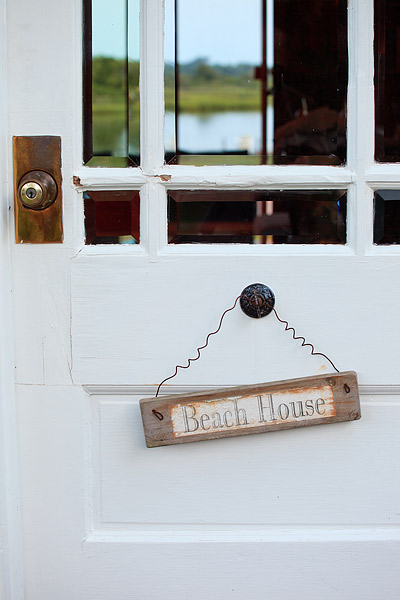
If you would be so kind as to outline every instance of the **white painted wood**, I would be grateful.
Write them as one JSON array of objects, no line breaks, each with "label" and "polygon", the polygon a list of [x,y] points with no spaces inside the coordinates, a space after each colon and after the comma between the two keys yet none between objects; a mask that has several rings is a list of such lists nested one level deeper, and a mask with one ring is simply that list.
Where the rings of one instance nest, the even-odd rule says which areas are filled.
[{"label": "white painted wood", "polygon": [[117,168],[109,169],[100,167],[96,168],[92,168],[83,166],[74,170],[74,174],[80,181],[78,188],[87,189],[110,189],[114,190],[121,189],[135,189],[147,182],[148,179],[139,168],[127,168],[129,169]]},{"label": "white painted wood", "polygon": [[[272,436],[242,438],[241,449],[223,442],[211,442],[210,454],[215,458],[217,452],[223,463],[245,464],[257,474],[257,490],[246,489],[242,503],[243,488],[236,477],[219,481],[216,472],[210,474],[217,487],[206,497],[190,487],[199,478],[199,472],[193,468],[201,459],[184,454],[179,447],[161,448],[154,453],[145,449],[140,442],[140,416],[132,428],[123,412],[137,406],[137,399],[113,397],[91,398],[86,408],[79,386],[33,386],[19,385],[18,389],[19,431],[23,496],[22,511],[27,551],[26,578],[31,598],[91,599],[126,598],[133,594],[143,597],[161,596],[170,600],[193,583],[193,572],[201,566],[212,574],[212,564],[222,565],[217,579],[201,579],[190,597],[201,598],[210,588],[222,598],[232,597],[232,584],[240,598],[246,598],[250,584],[253,599],[265,597],[265,579],[277,598],[291,597],[300,581],[310,598],[335,598],[335,594],[349,600],[359,597],[375,600],[381,594],[390,600],[397,598],[400,527],[389,520],[399,504],[385,489],[393,485],[393,467],[399,447],[395,420],[377,407],[362,406],[367,419],[358,423],[364,430],[344,431],[344,424],[337,425],[335,435],[318,437],[329,469],[324,470],[312,439],[296,440],[296,452],[291,454],[291,446],[279,432],[274,443],[266,443]],[[225,483],[240,490],[224,508],[220,491]],[[357,465],[366,475],[356,481],[366,487],[357,491],[350,468]],[[117,504],[110,504],[111,477],[118,486]],[[82,497],[86,499],[88,512],[92,503],[94,520],[83,510]],[[85,447],[89,443],[89,458],[98,466],[90,470]],[[305,476],[299,472],[305,458],[309,468]],[[178,560],[180,565],[179,578],[171,577]],[[138,507],[150,517],[138,521]],[[291,477],[282,475],[282,464],[291,470]],[[77,439],[87,424],[91,434]],[[98,484],[105,495],[99,506]],[[96,412],[92,419],[85,411],[91,407]],[[321,478],[316,488],[314,469]],[[398,411],[400,397],[392,397]],[[168,479],[170,483],[159,493],[162,483]],[[145,491],[151,506],[146,506],[143,497]],[[169,502],[171,493],[176,493],[176,502]],[[157,575],[154,579],[155,556],[157,560]],[[203,462],[208,454],[204,449],[201,455]],[[294,575],[287,567],[293,562]],[[104,462],[99,464],[99,450]],[[215,521],[219,513],[223,522]],[[90,477],[95,485],[90,490]],[[374,445],[379,441],[379,453]],[[104,443],[99,445],[99,434]]]},{"label": "white painted wood", "polygon": [[[94,257],[81,255],[72,261],[72,340],[74,356],[73,377],[77,384],[136,384],[157,383],[174,372],[175,366],[196,355],[196,348],[204,342],[207,333],[216,329],[222,312],[231,305],[247,284],[257,281],[265,282],[276,293],[276,307],[282,319],[286,319],[320,351],[328,355],[340,370],[356,369],[361,385],[398,384],[396,343],[400,332],[396,304],[387,301],[394,293],[398,269],[398,256],[371,257],[368,262],[356,257],[276,256],[272,259],[260,256],[243,256],[233,264],[230,256],[176,256],[150,264],[147,258],[106,256],[99,265]],[[272,315],[259,321],[247,318],[238,307],[226,317],[219,335],[211,339],[209,347],[202,352],[202,358],[186,371],[180,371],[176,382],[219,385],[229,383],[238,385],[317,374],[325,364],[321,357],[311,357],[307,348],[302,348]],[[156,283],[147,286],[150,268]],[[180,278],[183,270],[185,274],[184,284]],[[147,311],[154,300],[153,311]],[[215,274],[210,288],[211,273]]]},{"label": "white painted wood", "polygon": [[348,18],[349,22],[349,77],[348,100],[348,162],[350,167],[354,169],[356,182],[352,194],[353,204],[351,214],[354,220],[354,227],[352,234],[357,254],[362,255],[366,253],[372,244],[373,216],[372,206],[373,202],[372,192],[366,183],[365,171],[372,167],[374,159],[374,102],[373,67],[374,63],[373,50],[373,8],[374,0],[349,0]]},{"label": "white painted wood", "polygon": [[400,164],[375,164],[368,169],[366,173],[366,181],[375,189],[383,188],[384,189],[397,189],[400,181]]},{"label": "white painted wood", "polygon": [[[148,450],[145,446],[138,401],[141,397],[93,396],[91,402],[92,417],[93,505],[94,530],[133,531],[226,529],[239,532],[246,528],[256,530],[272,526],[283,528],[315,524],[347,527],[379,524],[400,525],[397,507],[399,501],[398,492],[393,489],[392,466],[398,462],[399,435],[396,423],[400,405],[398,396],[392,397],[390,407],[380,401],[361,400],[362,418],[360,422],[337,424],[294,431],[209,441],[189,445]],[[378,455],[375,445],[364,446],[363,440],[376,438],[375,428],[378,422],[380,430]],[[205,461],[211,454],[214,458],[213,466]],[[161,498],[156,491],[160,486],[164,490]],[[356,477],[358,483],[355,490],[352,483]],[[310,494],[310,486],[315,486],[314,493]],[[134,492],[147,489],[150,493]]]},{"label": "white painted wood", "polygon": [[[89,385],[83,387],[87,394],[92,395],[101,396],[105,395],[112,396],[124,396],[126,395],[142,397],[146,396],[155,397],[158,385],[130,385],[122,386],[118,385],[114,386],[100,385]],[[224,388],[229,386],[229,384],[224,384],[220,386],[204,385],[181,385],[165,383],[160,390],[160,395],[185,394],[201,391],[207,391],[213,389]],[[365,396],[393,396],[400,395],[400,386],[393,385],[369,386],[360,385],[359,388],[360,395]]]},{"label": "white painted wood", "polygon": [[265,260],[272,256],[293,256],[297,257],[302,256],[316,257],[325,256],[339,257],[348,256],[354,256],[355,252],[350,243],[343,245],[336,245],[330,244],[314,246],[289,244],[275,245],[271,244],[267,245],[236,244],[231,246],[224,244],[207,245],[197,244],[192,244],[166,245],[166,240],[159,252],[159,256],[179,256],[220,257],[231,258],[236,256],[245,257],[263,257]]},{"label": "white painted wood", "polygon": [[236,188],[273,189],[299,189],[303,188],[320,189],[335,187],[343,188],[354,181],[355,177],[353,172],[345,167],[328,167],[296,165],[286,166],[273,166],[197,167],[170,165],[164,165],[159,175],[171,176],[171,180],[164,184],[172,189],[186,188],[191,189],[200,189],[214,186],[226,189]]},{"label": "white painted wood", "polygon": [[347,167],[330,167],[297,165],[283,166],[227,166],[195,167],[175,165],[162,165],[155,173],[146,177],[140,169],[112,169],[83,167],[75,172],[84,189],[124,189],[144,183],[149,177],[171,189],[187,188],[192,189],[203,189],[214,186],[224,189],[236,188],[277,189],[329,189],[333,187],[341,189],[355,181],[355,173]]},{"label": "white painted wood", "polygon": [[380,246],[372,245],[368,252],[367,251],[366,256],[381,256],[379,257],[388,256],[399,256],[400,248],[397,246]]},{"label": "white painted wood", "polygon": [[195,528],[192,524],[190,530],[184,529],[178,530],[175,523],[173,532],[161,528],[150,531],[143,531],[139,529],[128,531],[110,530],[95,531],[84,540],[84,547],[91,550],[96,548],[96,544],[111,543],[125,544],[141,542],[154,543],[204,543],[252,543],[263,544],[275,542],[332,542],[355,541],[359,542],[384,541],[398,542],[400,537],[400,530],[398,526],[367,526],[341,527],[326,525],[298,525],[287,527],[269,525],[265,527],[259,524],[252,527],[248,523],[244,526],[236,525],[233,530],[230,525],[225,526],[219,525],[217,530],[214,523],[211,530],[203,525],[199,528]]},{"label": "white painted wood", "polygon": [[140,81],[141,107],[140,115],[141,123],[141,163],[143,172],[149,175],[158,174],[164,161],[164,87],[163,82],[164,64],[163,60],[164,50],[164,0],[141,0],[140,4],[141,16],[141,58]]},{"label": "white painted wood", "polygon": [[[53,134],[62,136],[65,243],[60,246],[11,245],[18,421],[13,417],[12,378],[1,362],[3,443],[0,459],[11,477],[0,482],[1,516],[6,525],[3,549],[8,547],[7,598],[21,600],[23,586],[28,600],[76,600],[210,598],[264,599],[266,593],[275,600],[334,600],[398,600],[400,535],[398,487],[400,382],[397,360],[399,248],[375,248],[372,244],[372,189],[399,185],[400,165],[373,165],[373,107],[372,0],[349,0],[350,80],[348,103],[349,159],[347,167],[197,167],[163,166],[162,0],[141,2],[142,169],[88,169],[81,162],[81,0],[59,3],[46,0],[9,0],[7,4],[8,73],[0,72],[8,90],[8,120],[0,119],[1,135]],[[278,312],[342,370],[355,369],[359,374],[363,418],[358,422],[149,450],[145,446],[137,399],[154,395],[157,384],[180,364],[185,364],[245,286],[258,280],[275,290]],[[344,246],[167,246],[166,190],[179,189],[348,189],[348,244]],[[212,338],[201,359],[162,389],[172,393],[316,374],[329,371],[321,357],[313,357],[271,316],[259,321],[248,319],[238,308],[227,316],[219,335]],[[84,247],[82,190],[141,189],[141,245],[133,247]],[[10,310],[1,312],[2,333],[0,350],[11,347]],[[20,475],[24,582],[18,545],[18,471]],[[47,32],[32,43],[31,30]],[[6,281],[1,298],[11,302]],[[25,94],[41,80],[37,94]]]},{"label": "white painted wood", "polygon": [[5,0],[0,0],[0,79],[1,83],[0,88],[0,524],[0,599],[5,600],[23,600],[23,575],[20,521],[19,470],[16,433],[17,429],[14,388],[14,346],[10,264],[10,223],[12,228],[12,221],[10,215],[11,202],[9,169],[11,161],[8,141],[9,137],[7,113],[8,109],[7,86],[8,67],[7,62],[7,49],[8,37],[7,33],[6,4]]}]

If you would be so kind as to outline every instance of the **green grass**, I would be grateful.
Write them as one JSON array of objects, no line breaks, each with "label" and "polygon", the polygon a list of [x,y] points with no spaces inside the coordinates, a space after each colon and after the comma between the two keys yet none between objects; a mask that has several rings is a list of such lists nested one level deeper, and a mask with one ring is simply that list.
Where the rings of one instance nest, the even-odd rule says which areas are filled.
[{"label": "green grass", "polygon": [[[258,82],[251,82],[249,85],[243,86],[224,84],[217,84],[211,83],[208,85],[203,84],[189,87],[182,87],[180,91],[179,100],[180,112],[193,114],[230,111],[240,111],[247,112],[260,110],[261,106],[260,92]],[[117,98],[104,95],[94,95],[93,111],[98,114],[122,113],[125,109],[123,102],[119,102]],[[175,111],[175,98],[174,89],[170,87],[166,87],[165,92],[165,106],[167,111]]]},{"label": "green grass", "polygon": [[[258,83],[254,82],[245,87],[240,87],[236,85],[222,84],[197,85],[185,88],[183,86],[180,91],[179,98],[180,111],[190,113],[233,111],[255,111],[260,110],[260,93]],[[175,106],[174,101],[174,90],[170,88],[166,88],[165,93],[165,100],[166,110],[173,111]]]},{"label": "green grass", "polygon": [[97,102],[95,101],[93,104],[93,112],[98,115],[103,114],[103,113],[108,115],[111,113],[122,113],[127,109],[123,103],[117,101],[111,102],[113,101]]}]

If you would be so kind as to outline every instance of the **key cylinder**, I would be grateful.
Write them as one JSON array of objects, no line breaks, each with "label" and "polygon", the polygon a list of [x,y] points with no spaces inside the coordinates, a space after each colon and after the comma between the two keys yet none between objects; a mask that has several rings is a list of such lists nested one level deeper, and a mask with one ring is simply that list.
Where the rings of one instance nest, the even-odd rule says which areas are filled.
[{"label": "key cylinder", "polygon": [[44,210],[53,204],[57,196],[57,185],[53,177],[44,171],[37,170],[26,173],[20,180],[18,188],[18,197],[23,206],[26,208],[34,210]]}]

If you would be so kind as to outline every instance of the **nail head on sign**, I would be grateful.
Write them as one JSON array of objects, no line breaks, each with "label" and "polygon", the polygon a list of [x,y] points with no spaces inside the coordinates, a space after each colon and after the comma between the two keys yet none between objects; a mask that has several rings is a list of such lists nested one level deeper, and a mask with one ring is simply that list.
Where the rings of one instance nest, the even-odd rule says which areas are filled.
[{"label": "nail head on sign", "polygon": [[259,283],[248,285],[242,292],[240,298],[240,306],[243,312],[248,316],[252,318],[260,318],[266,316],[272,312],[275,304],[275,296],[271,289],[266,285]]}]

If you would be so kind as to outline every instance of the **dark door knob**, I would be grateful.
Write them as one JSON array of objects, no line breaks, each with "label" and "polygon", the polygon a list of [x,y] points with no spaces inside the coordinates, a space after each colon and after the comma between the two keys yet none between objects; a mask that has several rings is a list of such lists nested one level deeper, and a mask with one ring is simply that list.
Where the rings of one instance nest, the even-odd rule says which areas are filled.
[{"label": "dark door knob", "polygon": [[57,185],[53,177],[44,171],[37,170],[26,173],[21,179],[18,186],[18,197],[23,206],[26,208],[34,210],[42,210],[50,206],[55,200],[57,196]]}]

